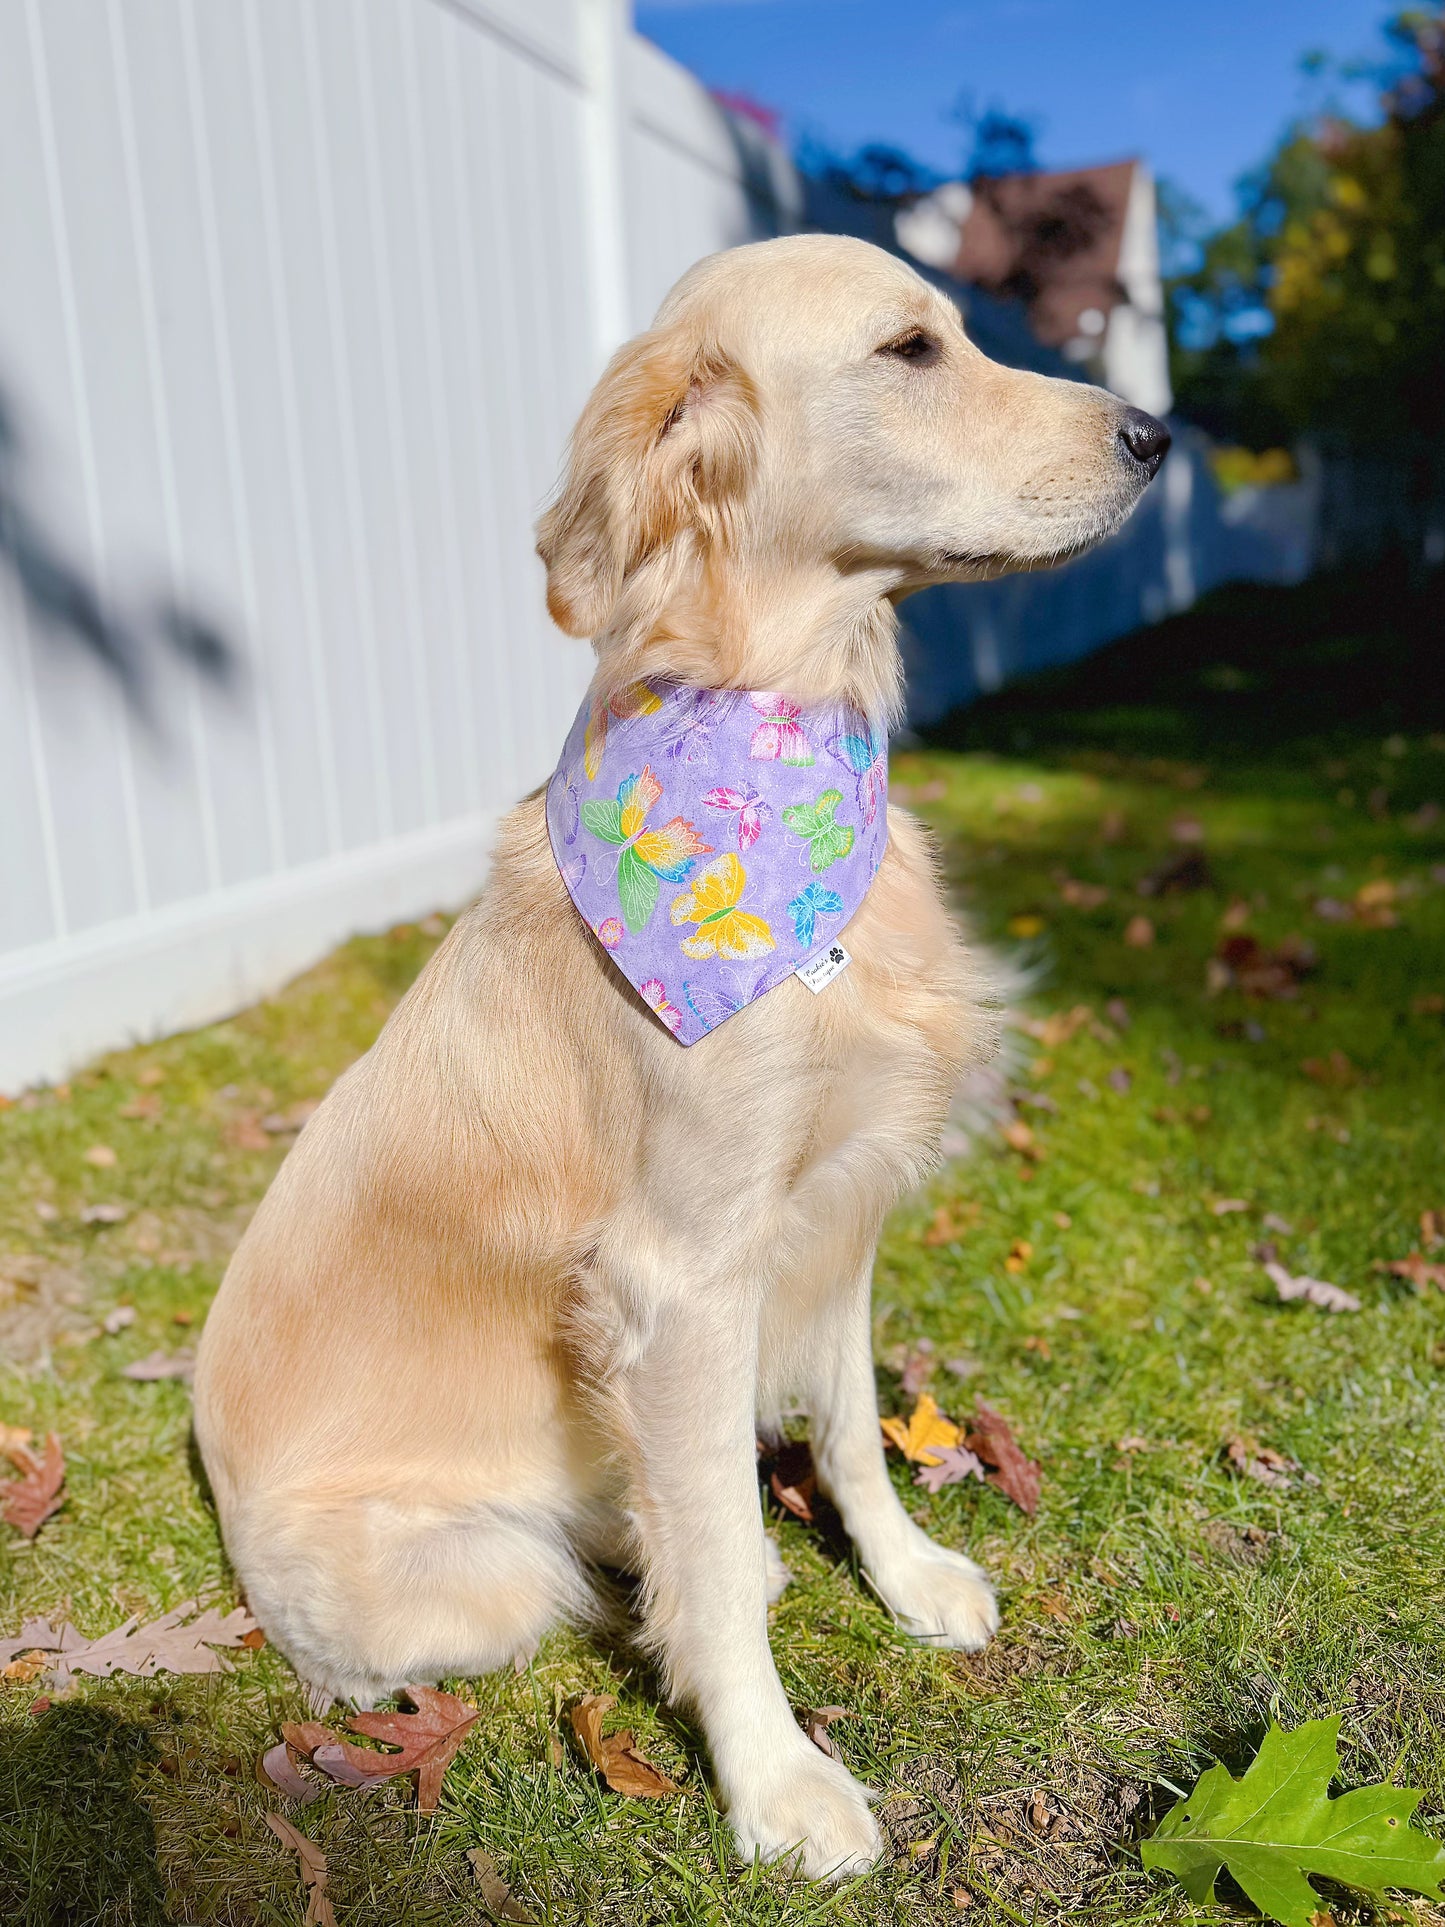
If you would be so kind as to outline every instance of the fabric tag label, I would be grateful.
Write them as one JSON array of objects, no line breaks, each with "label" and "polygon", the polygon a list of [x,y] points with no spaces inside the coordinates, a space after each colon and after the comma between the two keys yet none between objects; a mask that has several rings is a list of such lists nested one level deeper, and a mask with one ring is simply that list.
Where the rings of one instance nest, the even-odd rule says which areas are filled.
[{"label": "fabric tag label", "polygon": [[820,955],[796,970],[794,974],[813,994],[818,994],[850,965],[851,957],[841,943],[835,943]]}]

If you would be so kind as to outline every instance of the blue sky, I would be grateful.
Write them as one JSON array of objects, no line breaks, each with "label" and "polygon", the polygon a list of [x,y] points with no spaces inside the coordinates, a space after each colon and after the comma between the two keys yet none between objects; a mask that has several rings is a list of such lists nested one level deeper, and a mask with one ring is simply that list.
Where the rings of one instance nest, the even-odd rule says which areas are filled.
[{"label": "blue sky", "polygon": [[1047,166],[1142,155],[1221,218],[1233,210],[1232,182],[1264,154],[1283,125],[1320,94],[1300,79],[1299,56],[1316,47],[1345,58],[1380,52],[1379,24],[1391,9],[1377,0],[636,0],[638,28],[715,88],[745,92],[783,113],[790,138],[808,130],[846,153],[871,139],[901,145],[940,170],[957,170],[967,136],[947,118],[952,103],[966,91],[980,108],[998,104],[1036,122],[1038,158]]}]

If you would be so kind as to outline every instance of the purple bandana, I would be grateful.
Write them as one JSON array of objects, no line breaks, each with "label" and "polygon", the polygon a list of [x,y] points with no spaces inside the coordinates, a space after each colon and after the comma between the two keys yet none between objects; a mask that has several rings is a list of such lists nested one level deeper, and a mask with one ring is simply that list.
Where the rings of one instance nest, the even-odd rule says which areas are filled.
[{"label": "purple bandana", "polygon": [[857,708],[843,704],[807,710],[777,693],[705,690],[662,682],[639,682],[604,704],[583,703],[548,788],[546,809],[551,848],[575,906],[623,974],[678,1041],[688,1046],[796,971],[818,991],[850,961],[836,936],[858,910],[878,868],[887,840],[887,738]]}]

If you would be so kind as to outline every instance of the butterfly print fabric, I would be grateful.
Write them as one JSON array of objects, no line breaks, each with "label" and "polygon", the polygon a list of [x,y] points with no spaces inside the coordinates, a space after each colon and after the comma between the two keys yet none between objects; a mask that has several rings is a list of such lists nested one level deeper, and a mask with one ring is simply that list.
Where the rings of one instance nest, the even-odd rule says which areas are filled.
[{"label": "butterfly print fabric", "polygon": [[653,681],[632,686],[606,706],[589,699],[575,721],[547,791],[548,832],[557,867],[579,913],[645,1005],[678,1042],[690,1046],[829,947],[860,907],[887,845],[887,753],[884,729],[847,704],[809,709],[776,692],[712,691]]}]

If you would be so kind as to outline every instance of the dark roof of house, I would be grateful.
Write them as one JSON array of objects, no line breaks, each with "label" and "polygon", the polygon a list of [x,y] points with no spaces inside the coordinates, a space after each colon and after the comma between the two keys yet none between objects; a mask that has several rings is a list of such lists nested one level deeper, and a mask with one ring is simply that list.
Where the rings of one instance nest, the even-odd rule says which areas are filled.
[{"label": "dark roof of house", "polygon": [[1033,172],[971,180],[973,203],[961,229],[959,250],[950,272],[960,280],[1024,303],[1033,332],[1042,342],[1057,347],[1080,333],[1080,317],[1093,308],[1103,316],[1128,297],[1117,278],[1125,223],[1136,162],[1127,161],[1056,172]]}]

